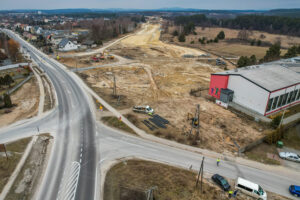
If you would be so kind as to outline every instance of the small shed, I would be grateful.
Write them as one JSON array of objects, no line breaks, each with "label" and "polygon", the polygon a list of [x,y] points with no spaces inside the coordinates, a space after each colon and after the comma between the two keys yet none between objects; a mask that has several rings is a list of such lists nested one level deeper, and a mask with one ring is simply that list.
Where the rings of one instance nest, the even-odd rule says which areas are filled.
[{"label": "small shed", "polygon": [[225,102],[223,103],[228,103],[232,101],[233,99],[233,97],[234,91],[229,89],[223,89],[222,87],[220,95],[220,101]]}]

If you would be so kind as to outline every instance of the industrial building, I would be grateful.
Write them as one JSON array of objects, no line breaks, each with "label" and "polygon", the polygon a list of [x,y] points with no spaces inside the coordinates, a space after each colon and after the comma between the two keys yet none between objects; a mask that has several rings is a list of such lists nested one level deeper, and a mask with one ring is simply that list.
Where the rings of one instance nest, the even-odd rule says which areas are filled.
[{"label": "industrial building", "polygon": [[209,92],[210,95],[216,98],[216,102],[224,106],[226,106],[232,102],[248,109],[256,113],[266,116],[292,106],[300,103],[300,57],[289,59],[263,64],[245,67],[227,71],[211,74],[211,78]]}]

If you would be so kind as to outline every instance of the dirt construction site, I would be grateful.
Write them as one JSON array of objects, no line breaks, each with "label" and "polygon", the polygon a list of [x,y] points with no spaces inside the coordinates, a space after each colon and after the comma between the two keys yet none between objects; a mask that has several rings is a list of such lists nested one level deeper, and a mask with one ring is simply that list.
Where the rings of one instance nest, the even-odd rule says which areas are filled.
[{"label": "dirt construction site", "polygon": [[[182,143],[213,150],[219,152],[228,152],[232,153],[237,151],[237,146],[242,147],[262,137],[266,127],[236,113],[216,105],[208,95],[208,90],[210,78],[210,74],[224,70],[219,67],[202,61],[199,56],[206,53],[199,50],[164,43],[160,41],[160,25],[146,24],[141,31],[125,39],[108,49],[110,53],[121,56],[128,61],[117,65],[101,67],[96,69],[80,72],[81,77],[102,97],[113,106],[119,110],[124,110],[123,114],[136,125],[148,133]],[[155,113],[168,120],[169,124],[164,128],[157,128],[150,130],[142,121],[151,117],[145,114],[134,113],[131,108],[136,105],[150,105],[155,111]],[[187,118],[194,115],[198,104],[200,105],[200,133],[199,137],[195,139],[195,132],[191,132],[191,121]],[[187,54],[194,55],[191,59],[183,56]],[[114,96],[113,90],[115,84],[117,89]]]},{"label": "dirt construction site", "polygon": [[[36,115],[38,111],[39,97],[39,93],[37,80],[34,77],[33,79],[26,83],[19,89],[14,93],[11,96],[11,100],[14,105],[12,108],[8,109],[2,109],[1,112],[2,112],[0,116],[0,127],[3,127],[8,125],[19,120],[28,118],[32,117]],[[8,111],[6,114],[6,110]]]}]

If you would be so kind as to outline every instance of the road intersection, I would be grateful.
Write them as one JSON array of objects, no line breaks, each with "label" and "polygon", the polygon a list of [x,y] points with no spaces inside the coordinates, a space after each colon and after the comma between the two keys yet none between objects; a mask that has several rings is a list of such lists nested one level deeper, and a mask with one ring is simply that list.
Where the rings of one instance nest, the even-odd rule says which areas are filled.
[{"label": "road intersection", "polygon": [[[144,138],[129,135],[105,126],[95,120],[95,108],[90,94],[97,98],[109,110],[119,117],[119,113],[87,87],[78,76],[56,61],[50,58],[9,30],[3,30],[11,37],[18,41],[22,47],[26,49],[31,57],[45,73],[53,85],[56,92],[57,105],[53,110],[38,117],[15,124],[0,131],[0,143],[6,142],[33,135],[37,133],[37,127],[43,132],[51,132],[55,139],[48,165],[42,183],[35,196],[38,199],[50,200],[55,199],[78,199],[83,200],[102,199],[105,173],[112,162],[124,158],[141,158],[165,163],[183,168],[187,168],[192,165],[194,170],[198,169],[204,154],[206,158],[204,172],[209,174],[218,173],[232,179],[241,176],[259,184],[265,189],[292,198],[288,191],[288,185],[300,183],[300,175],[299,171],[288,170],[282,167],[273,167],[249,161],[224,156],[220,167],[216,166],[215,159],[218,154],[209,151],[194,148],[150,136],[145,133],[140,136],[146,137]],[[123,118],[126,124],[133,126],[129,121]]]}]

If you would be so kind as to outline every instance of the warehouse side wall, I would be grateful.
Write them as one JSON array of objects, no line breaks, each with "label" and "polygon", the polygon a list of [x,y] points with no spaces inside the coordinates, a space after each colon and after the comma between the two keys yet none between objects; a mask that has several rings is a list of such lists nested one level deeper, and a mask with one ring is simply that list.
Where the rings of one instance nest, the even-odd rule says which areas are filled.
[{"label": "warehouse side wall", "polygon": [[300,84],[296,84],[276,91],[271,92],[269,99],[270,104],[269,108],[271,109],[267,109],[265,115],[269,115],[270,114],[275,113],[284,109],[291,106],[296,105],[300,103]]},{"label": "warehouse side wall", "polygon": [[216,98],[216,99],[220,99],[220,97],[221,89],[225,89],[227,88],[229,75],[217,75],[213,74],[212,73],[210,82],[209,95],[210,95]]},{"label": "warehouse side wall", "polygon": [[265,111],[267,103],[269,96],[269,92],[240,76],[230,75],[228,82],[228,89],[234,90],[233,101],[234,102],[249,109],[253,110],[263,115],[265,114]]}]

